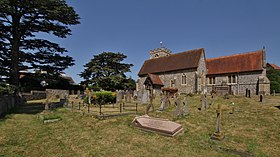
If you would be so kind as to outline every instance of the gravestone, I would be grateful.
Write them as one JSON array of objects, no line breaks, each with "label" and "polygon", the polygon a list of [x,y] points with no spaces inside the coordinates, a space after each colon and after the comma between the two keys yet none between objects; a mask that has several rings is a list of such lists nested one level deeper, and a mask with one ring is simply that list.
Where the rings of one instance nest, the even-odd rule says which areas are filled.
[{"label": "gravestone", "polygon": [[150,112],[154,111],[153,100],[154,99],[152,95],[150,95],[150,102],[147,106],[146,110],[146,114],[148,114]]},{"label": "gravestone", "polygon": [[129,91],[127,94],[127,102],[131,103],[132,95]]},{"label": "gravestone", "polygon": [[183,114],[184,116],[188,114],[188,105],[187,94],[184,98],[183,103]]},{"label": "gravestone", "polygon": [[181,114],[181,101],[179,96],[177,95],[176,94],[174,101],[175,106],[174,115],[175,117],[179,117]]},{"label": "gravestone", "polygon": [[204,97],[205,109],[208,109],[209,107],[209,103],[207,97],[206,93]]},{"label": "gravestone", "polygon": [[205,98],[202,94],[200,99],[201,103],[201,111],[204,111],[205,109]]},{"label": "gravestone", "polygon": [[222,105],[218,104],[218,107],[216,111],[217,115],[216,122],[216,129],[215,133],[212,134],[210,138],[214,140],[219,140],[219,141],[223,140],[225,136],[224,135],[222,131],[221,133],[221,124],[220,126],[221,122],[221,112],[222,114],[221,106]]},{"label": "gravestone", "polygon": [[148,103],[148,92],[146,91],[144,91],[142,95],[141,103],[145,104]]},{"label": "gravestone", "polygon": [[146,115],[142,116],[141,116],[134,118],[133,122],[132,120],[132,125],[137,128],[146,131],[153,132],[161,134],[167,136],[174,136],[178,134],[183,131],[183,129],[182,125],[179,124],[165,119],[162,119],[150,117]]},{"label": "gravestone", "polygon": [[121,103],[122,101],[122,93],[123,92],[119,91],[117,93],[116,101],[117,103]]},{"label": "gravestone", "polygon": [[159,111],[163,111],[164,110],[165,100],[166,102],[165,97],[164,95],[163,95],[161,95],[160,102],[160,106]]},{"label": "gravestone", "polygon": [[248,89],[246,87],[246,92],[245,97],[248,97]]},{"label": "gravestone", "polygon": [[77,92],[77,98],[79,99],[81,96],[81,91],[79,89]]},{"label": "gravestone", "polygon": [[251,90],[248,90],[248,97],[251,98]]}]

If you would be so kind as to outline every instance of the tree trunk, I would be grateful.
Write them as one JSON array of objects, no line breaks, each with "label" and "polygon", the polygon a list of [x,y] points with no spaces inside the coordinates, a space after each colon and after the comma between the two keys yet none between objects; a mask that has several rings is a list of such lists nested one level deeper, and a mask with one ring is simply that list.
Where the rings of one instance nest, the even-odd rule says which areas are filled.
[{"label": "tree trunk", "polygon": [[11,84],[17,86],[19,86],[19,55],[20,39],[21,37],[19,29],[20,17],[18,16],[13,16],[13,28],[12,32],[13,40],[11,44],[12,44],[12,57],[11,62],[12,60],[11,67]]}]

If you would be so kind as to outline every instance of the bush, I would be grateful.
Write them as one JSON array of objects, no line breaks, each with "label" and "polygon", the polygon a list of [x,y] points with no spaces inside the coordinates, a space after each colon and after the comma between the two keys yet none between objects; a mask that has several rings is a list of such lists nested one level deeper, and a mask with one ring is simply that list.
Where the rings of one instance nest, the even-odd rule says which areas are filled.
[{"label": "bush", "polygon": [[[91,103],[97,104],[96,103],[100,104],[113,103],[117,102],[116,101],[116,93],[108,91],[100,91],[98,92],[94,92],[91,97]],[[84,99],[84,102],[87,103],[88,103],[88,97],[87,95]]]},{"label": "bush", "polygon": [[0,83],[0,95],[7,95],[5,94],[9,95],[14,93],[16,88],[14,86],[5,84],[6,83]]}]

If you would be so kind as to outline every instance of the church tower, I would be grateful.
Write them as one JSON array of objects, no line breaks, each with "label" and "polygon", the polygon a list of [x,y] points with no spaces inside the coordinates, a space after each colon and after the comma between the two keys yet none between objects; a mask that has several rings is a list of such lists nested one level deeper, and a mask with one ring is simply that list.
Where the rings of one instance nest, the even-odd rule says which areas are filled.
[{"label": "church tower", "polygon": [[158,58],[161,57],[168,56],[172,54],[172,51],[163,46],[162,42],[160,42],[161,46],[160,48],[157,48],[150,51],[150,59]]}]

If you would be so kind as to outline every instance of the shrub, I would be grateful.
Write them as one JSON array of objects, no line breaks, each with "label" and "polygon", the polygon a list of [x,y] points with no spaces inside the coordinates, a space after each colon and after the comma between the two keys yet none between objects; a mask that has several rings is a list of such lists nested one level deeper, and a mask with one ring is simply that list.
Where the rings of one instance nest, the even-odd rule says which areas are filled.
[{"label": "shrub", "polygon": [[16,88],[15,87],[11,85],[7,85],[7,84],[1,82],[0,85],[0,95],[4,95],[9,94],[7,95],[14,93]]},{"label": "shrub", "polygon": [[[94,92],[91,97],[91,103],[97,104],[96,103],[100,104],[111,103],[115,103],[116,101],[116,93],[108,91],[101,91],[97,92]],[[87,95],[84,99],[84,102],[87,103],[88,103],[88,97]]]}]

